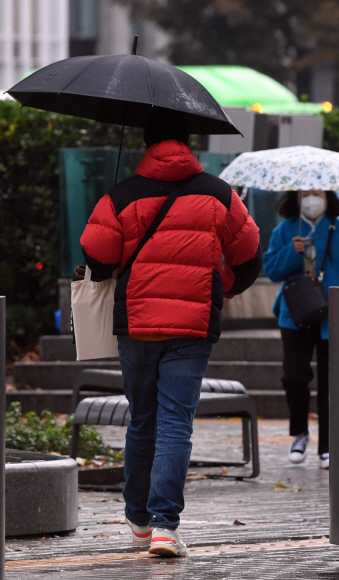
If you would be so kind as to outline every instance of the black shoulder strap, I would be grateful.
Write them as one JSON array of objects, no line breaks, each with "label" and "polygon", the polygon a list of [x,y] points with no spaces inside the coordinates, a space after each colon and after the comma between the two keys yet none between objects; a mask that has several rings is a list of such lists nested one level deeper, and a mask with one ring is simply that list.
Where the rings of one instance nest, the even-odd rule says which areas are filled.
[{"label": "black shoulder strap", "polygon": [[330,254],[331,244],[334,232],[336,228],[335,223],[336,219],[335,217],[331,219],[331,223],[329,227],[329,231],[327,241],[325,252],[321,266],[318,279],[321,282],[323,279],[325,272],[325,267],[327,258]]},{"label": "black shoulder strap", "polygon": [[175,182],[174,187],[156,216],[155,217],[135,251],[126,264],[124,270],[119,274],[119,278],[130,268],[141,250],[147,242],[155,232],[163,220],[174,203],[179,193],[183,188],[188,180],[186,179]]}]

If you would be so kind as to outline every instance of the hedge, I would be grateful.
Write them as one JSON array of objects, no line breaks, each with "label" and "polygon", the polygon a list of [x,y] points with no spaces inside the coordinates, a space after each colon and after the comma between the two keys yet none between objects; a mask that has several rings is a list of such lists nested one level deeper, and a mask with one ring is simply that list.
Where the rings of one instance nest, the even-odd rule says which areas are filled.
[{"label": "hedge", "polygon": [[[57,416],[46,410],[39,415],[32,411],[22,415],[21,406],[19,402],[12,402],[10,406],[6,409],[6,447],[10,449],[14,449],[47,453],[55,452],[64,455],[68,455],[70,445],[73,421],[73,416],[69,416],[64,425],[57,425]],[[79,446],[78,450],[79,456],[84,459],[90,460],[99,455],[105,457],[107,461],[112,461],[119,462],[123,461],[123,454],[116,452],[106,445],[96,426],[81,425],[79,436]]]},{"label": "hedge", "polygon": [[[60,258],[58,150],[62,147],[117,146],[120,140],[120,127],[97,123],[87,120],[20,107],[16,102],[0,101],[0,294],[7,296],[7,328],[8,344],[13,340],[22,347],[32,346],[41,334],[54,333],[54,313],[58,306],[58,289],[57,280],[59,276]],[[141,131],[137,129],[126,129],[123,146],[127,148],[139,148],[143,144]]]}]

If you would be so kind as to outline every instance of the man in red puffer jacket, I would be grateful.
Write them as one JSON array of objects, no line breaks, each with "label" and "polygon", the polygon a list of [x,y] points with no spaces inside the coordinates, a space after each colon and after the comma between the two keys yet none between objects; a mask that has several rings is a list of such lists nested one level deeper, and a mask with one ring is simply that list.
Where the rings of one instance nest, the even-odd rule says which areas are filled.
[{"label": "man in red puffer jacket", "polygon": [[[189,135],[181,114],[169,111],[167,115],[154,112],[144,132],[147,153],[135,171],[135,176],[120,183],[98,202],[81,238],[85,261],[97,276],[108,277],[116,267],[121,274],[115,291],[114,334],[118,334],[119,354],[124,380],[124,390],[129,403],[131,418],[126,435],[124,496],[126,503],[126,520],[132,530],[133,543],[139,547],[151,544],[150,553],[181,556],[188,552],[178,532],[179,514],[184,508],[183,492],[190,458],[192,425],[199,398],[202,379],[207,366],[213,343],[219,339],[223,297],[230,298],[243,292],[254,282],[262,267],[262,257],[259,241],[259,231],[236,192],[225,181],[204,172],[188,145]],[[176,200],[152,237],[147,241],[130,268],[123,272],[127,263],[172,189],[180,184]]]}]

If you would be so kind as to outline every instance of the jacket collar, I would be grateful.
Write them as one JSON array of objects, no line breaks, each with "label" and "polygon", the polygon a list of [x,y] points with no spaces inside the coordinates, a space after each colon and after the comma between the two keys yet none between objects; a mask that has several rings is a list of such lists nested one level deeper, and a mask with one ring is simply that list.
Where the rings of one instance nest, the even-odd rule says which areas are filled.
[{"label": "jacket collar", "polygon": [[144,157],[138,165],[134,174],[162,181],[179,181],[193,176],[204,171],[202,167],[195,156],[187,145],[181,142],[174,140],[166,140],[151,146],[147,151]]}]

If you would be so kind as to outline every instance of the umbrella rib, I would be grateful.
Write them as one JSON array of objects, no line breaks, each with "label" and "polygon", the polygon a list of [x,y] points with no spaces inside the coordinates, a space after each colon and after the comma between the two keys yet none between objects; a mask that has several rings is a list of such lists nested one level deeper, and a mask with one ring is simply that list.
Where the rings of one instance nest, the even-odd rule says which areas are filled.
[{"label": "umbrella rib", "polygon": [[59,94],[61,93],[67,88],[84,73],[92,63],[102,57],[100,56],[98,56],[98,57],[92,60],[67,83],[58,93]]},{"label": "umbrella rib", "polygon": [[153,87],[152,78],[150,70],[150,68],[147,61],[142,57],[140,57],[146,65],[149,73],[149,77],[150,81],[151,91],[152,101],[154,100],[153,97],[154,97],[153,92]]}]

